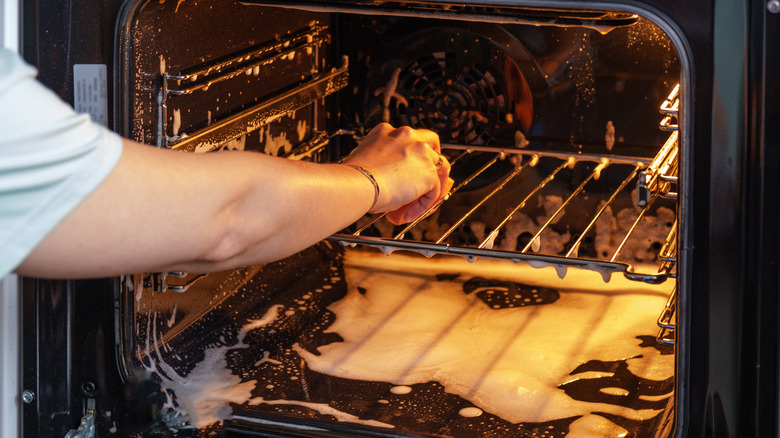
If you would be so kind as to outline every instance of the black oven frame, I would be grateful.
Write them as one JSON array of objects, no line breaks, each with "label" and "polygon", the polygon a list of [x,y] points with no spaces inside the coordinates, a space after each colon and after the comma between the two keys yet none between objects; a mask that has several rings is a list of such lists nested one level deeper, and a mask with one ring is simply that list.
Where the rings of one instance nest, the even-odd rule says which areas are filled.
[{"label": "black oven frame", "polygon": [[[652,20],[672,37],[682,62],[686,131],[682,175],[681,218],[685,224],[679,237],[681,292],[678,299],[676,414],[675,436],[776,436],[779,432],[780,338],[778,258],[780,248],[777,187],[780,183],[780,126],[771,122],[780,116],[780,87],[774,78],[780,77],[780,56],[772,43],[780,40],[780,15],[775,10],[777,1],[601,1],[554,2],[557,7],[607,9],[636,13]],[[22,376],[19,391],[28,394],[21,403],[23,436],[61,436],[78,426],[85,410],[84,399],[95,398],[99,409],[113,409],[120,422],[142,425],[156,420],[147,405],[160,402],[149,391],[125,381],[118,349],[120,330],[117,318],[119,279],[59,281],[22,278]],[[73,102],[73,65],[83,63],[106,64],[111,72],[120,63],[115,54],[119,32],[115,24],[128,7],[120,0],[21,0],[21,49],[24,57],[39,68],[39,79],[67,101]],[[513,5],[551,7],[551,2],[476,1],[473,5]],[[118,105],[108,107],[115,131],[127,134]],[[109,102],[114,102],[124,79],[120,70],[109,87]],[[97,422],[104,432],[111,426]]]}]

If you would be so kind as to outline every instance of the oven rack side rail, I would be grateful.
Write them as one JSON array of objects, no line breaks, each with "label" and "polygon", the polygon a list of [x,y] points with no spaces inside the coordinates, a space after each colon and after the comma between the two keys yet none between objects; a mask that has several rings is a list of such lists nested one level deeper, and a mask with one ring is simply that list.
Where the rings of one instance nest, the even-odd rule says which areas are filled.
[{"label": "oven rack side rail", "polygon": [[553,267],[561,279],[565,278],[568,268],[583,268],[600,273],[605,283],[609,282],[614,273],[622,273],[627,279],[653,284],[658,284],[662,283],[675,274],[668,272],[646,273],[636,272],[631,264],[620,262],[613,262],[583,258],[570,258],[541,254],[527,254],[520,252],[468,247],[420,241],[402,240],[404,241],[368,236],[357,236],[346,234],[337,234],[327,238],[344,246],[362,245],[379,249],[384,253],[389,254],[397,250],[405,250],[419,253],[427,257],[435,255],[456,255],[466,257],[469,261],[473,261],[480,257],[487,258],[509,260],[516,263],[524,262],[535,268]]},{"label": "oven rack side rail", "polygon": [[[347,56],[341,58],[341,64],[326,71],[317,64],[319,51],[331,41],[328,25],[312,23],[307,27],[269,42],[264,42],[204,63],[190,67],[178,72],[163,72],[145,75],[156,78],[155,85],[141,90],[156,95],[156,128],[155,143],[157,147],[192,152],[208,152],[217,149],[227,142],[267,125],[280,118],[294,113],[346,87],[349,79]],[[214,122],[209,119],[204,127],[196,128],[188,132],[178,132],[175,119],[169,120],[170,99],[208,91],[213,85],[247,76],[257,76],[262,79],[265,67],[281,60],[292,59],[299,54],[313,55],[308,74],[292,86],[265,97],[260,102]],[[315,130],[313,135],[317,138],[309,141],[321,149],[324,134]]]}]

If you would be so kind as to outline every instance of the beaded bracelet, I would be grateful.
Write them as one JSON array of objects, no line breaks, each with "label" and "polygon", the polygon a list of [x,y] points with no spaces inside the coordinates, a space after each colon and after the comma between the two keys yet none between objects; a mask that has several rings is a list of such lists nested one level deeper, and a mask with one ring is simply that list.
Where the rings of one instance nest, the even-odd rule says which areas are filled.
[{"label": "beaded bracelet", "polygon": [[346,164],[346,166],[353,168],[357,170],[363,174],[372,184],[374,188],[374,199],[372,205],[368,211],[371,211],[375,206],[378,200],[379,196],[379,186],[374,176],[367,170],[362,167],[350,164]]}]

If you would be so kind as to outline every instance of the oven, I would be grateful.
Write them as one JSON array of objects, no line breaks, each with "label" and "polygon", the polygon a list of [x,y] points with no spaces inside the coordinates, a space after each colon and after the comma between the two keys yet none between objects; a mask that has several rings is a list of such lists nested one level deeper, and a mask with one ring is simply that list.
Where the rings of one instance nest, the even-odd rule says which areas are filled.
[{"label": "oven", "polygon": [[[778,83],[779,2],[545,1],[446,2],[442,1],[89,0],[21,1],[21,53],[40,69],[40,79],[76,108],[133,140],[190,154],[245,149],[301,161],[338,162],[380,121],[437,131],[455,183],[448,197],[422,218],[397,227],[371,214],[323,242],[282,261],[217,273],[151,272],[97,280],[20,279],[20,375],[18,394],[21,436],[152,436],[381,437],[772,436],[778,433],[778,176]],[[167,206],[163,188],[139,215],[153,215]]]}]

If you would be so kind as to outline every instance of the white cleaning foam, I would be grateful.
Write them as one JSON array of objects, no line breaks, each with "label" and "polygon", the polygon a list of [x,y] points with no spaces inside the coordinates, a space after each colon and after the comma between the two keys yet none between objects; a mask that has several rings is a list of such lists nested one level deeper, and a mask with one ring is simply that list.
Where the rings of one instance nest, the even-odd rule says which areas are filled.
[{"label": "white cleaning foam", "polygon": [[[673,374],[673,356],[661,356],[655,348],[641,348],[636,336],[655,334],[657,317],[668,296],[671,284],[653,286],[616,278],[606,285],[598,273],[571,269],[563,282],[553,268],[535,269],[525,265],[486,260],[471,264],[459,258],[435,258],[430,260],[399,254],[389,256],[348,252],[345,267],[349,289],[348,296],[329,307],[338,316],[328,331],[338,333],[344,340],[319,347],[319,356],[297,348],[312,370],[349,379],[389,382],[400,387],[431,381],[441,382],[447,392],[459,395],[481,409],[511,422],[540,422],[599,412],[614,414],[637,420],[649,419],[657,414],[657,410],[635,410],[615,405],[574,400],[557,387],[574,378],[570,374],[577,366],[591,360],[612,361],[626,359],[631,372],[640,377],[657,380],[669,379]],[[560,289],[560,299],[553,304],[493,310],[475,296],[464,294],[461,283],[473,276],[513,281]],[[459,273],[461,281],[435,281],[436,273]]]}]

